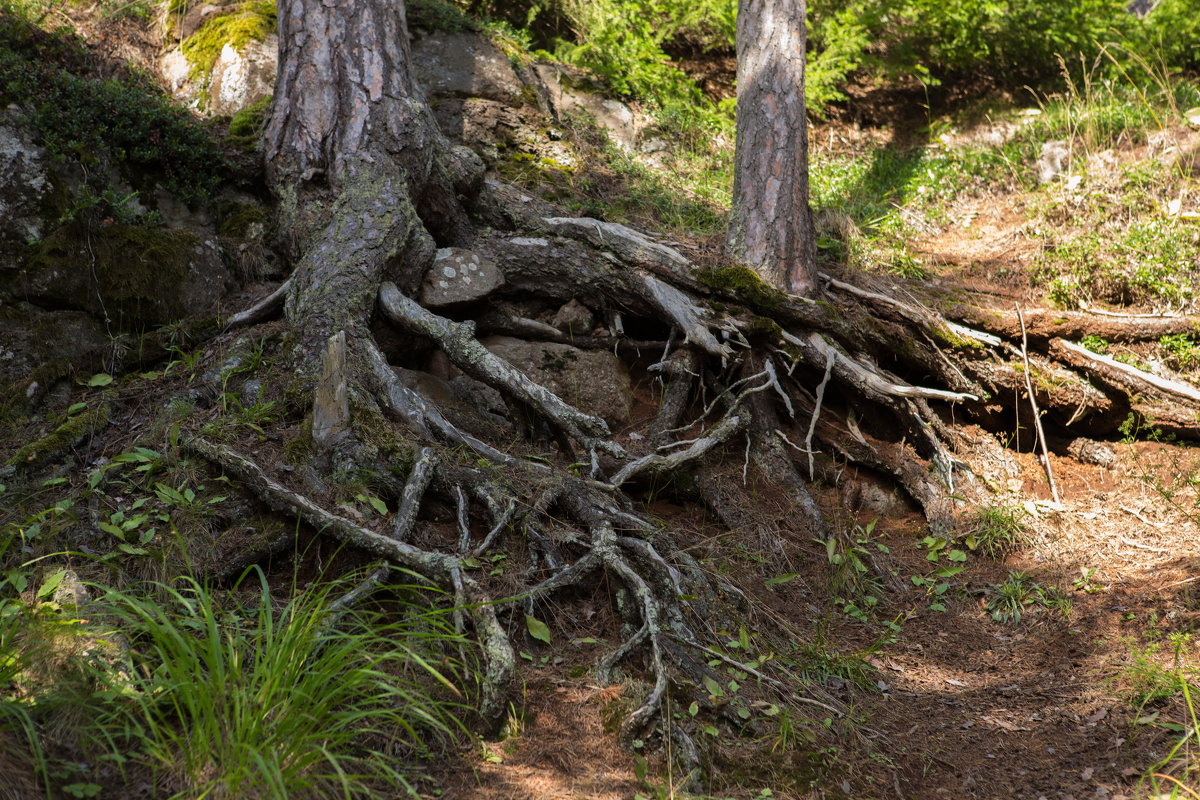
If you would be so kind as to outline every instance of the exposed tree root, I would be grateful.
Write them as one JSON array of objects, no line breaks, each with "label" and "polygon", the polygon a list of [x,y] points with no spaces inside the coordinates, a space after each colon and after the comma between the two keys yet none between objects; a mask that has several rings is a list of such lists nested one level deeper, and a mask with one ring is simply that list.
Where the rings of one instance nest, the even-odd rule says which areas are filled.
[{"label": "exposed tree root", "polygon": [[497,719],[506,707],[507,692],[515,671],[515,657],[506,632],[500,624],[490,600],[474,580],[463,575],[461,559],[447,554],[427,551],[368,529],[324,509],[308,498],[285,487],[270,477],[253,461],[223,446],[196,437],[183,444],[184,449],[211,461],[236,478],[275,511],[295,515],[314,528],[429,578],[448,590],[460,589],[474,622],[485,660],[481,713],[487,719]]},{"label": "exposed tree root", "polygon": [[600,450],[616,457],[624,456],[621,446],[608,440],[609,428],[603,420],[578,411],[486,349],[474,338],[474,325],[454,322],[430,313],[414,301],[406,297],[391,283],[384,283],[380,288],[379,296],[380,306],[389,318],[408,331],[428,337],[436,341],[453,362],[468,374],[510,394],[537,410],[568,435],[583,443],[587,450]]},{"label": "exposed tree root", "polygon": [[[229,448],[196,438],[184,446],[230,473],[271,507],[434,582],[456,597],[459,624],[478,637],[484,660],[482,712],[492,719],[502,712],[517,665],[502,616],[606,575],[624,626],[621,640],[595,665],[600,681],[612,680],[619,665],[646,674],[648,688],[620,728],[626,741],[654,727],[677,746],[690,770],[701,758],[685,723],[663,718],[663,704],[673,682],[701,699],[710,661],[732,662],[716,648],[716,593],[693,559],[638,511],[647,487],[666,478],[705,501],[728,527],[756,527],[765,547],[785,556],[784,538],[761,524],[726,475],[769,480],[782,489],[788,523],[811,539],[826,539],[835,524],[814,500],[813,480],[853,464],[889,476],[923,510],[934,532],[953,533],[964,510],[991,502],[993,488],[971,456],[989,445],[973,446],[956,422],[971,421],[1005,434],[1046,412],[1047,437],[1065,440],[1112,431],[1130,410],[1195,432],[1200,390],[1091,354],[1067,340],[1098,331],[1111,340],[1145,340],[1191,329],[1191,319],[1026,311],[1028,347],[1018,347],[1021,325],[1016,315],[961,306],[939,310],[895,293],[826,274],[824,298],[787,296],[734,266],[702,272],[678,251],[622,224],[557,216],[498,183],[483,186],[479,159],[443,139],[413,87],[403,51],[368,82],[348,52],[391,52],[376,42],[407,42],[405,35],[368,18],[348,20],[319,5],[282,16],[281,37],[290,49],[268,135],[272,185],[286,213],[281,225],[295,248],[296,274],[272,293],[227,321],[227,327],[256,324],[284,310],[293,329],[293,368],[315,398],[312,431],[321,458],[352,467],[372,449],[354,444],[368,438],[352,408],[405,428],[404,442],[416,442],[413,469],[393,486],[397,511],[382,533],[332,513]],[[652,422],[635,431],[616,431],[568,394],[557,394],[482,346],[480,330],[619,353],[662,380],[663,394]],[[480,432],[419,386],[413,371],[395,368],[371,333],[376,312],[402,332],[432,344],[463,372],[554,431],[558,453],[527,455],[527,443]],[[433,313],[414,299],[438,245],[467,246],[501,270],[505,285],[478,307]],[[492,597],[471,573],[472,561],[523,540],[523,590],[505,599]],[[329,97],[356,97],[335,113],[290,85],[330,54],[306,49],[327,39],[339,70],[327,74]],[[567,334],[545,320],[568,301],[582,302],[609,327]],[[787,698],[839,713],[831,701],[797,698],[768,669],[736,666]],[[430,507],[453,510],[453,534],[425,523]],[[378,569],[339,604],[354,602],[384,578]],[[364,100],[358,86],[387,86]],[[321,377],[312,369],[323,351]],[[461,198],[480,196],[469,210]]]}]

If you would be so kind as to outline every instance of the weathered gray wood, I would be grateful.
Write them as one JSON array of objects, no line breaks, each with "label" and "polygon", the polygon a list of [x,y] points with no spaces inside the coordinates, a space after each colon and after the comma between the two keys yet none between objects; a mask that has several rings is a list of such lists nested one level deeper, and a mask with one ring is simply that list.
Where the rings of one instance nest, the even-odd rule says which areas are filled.
[{"label": "weathered gray wood", "polygon": [[1200,401],[1200,389],[1190,384],[1161,377],[1105,355],[1093,352],[1077,344],[1064,340],[1058,340],[1056,346],[1068,351],[1091,363],[1097,371],[1109,371],[1116,372],[1164,392],[1194,401]]},{"label": "weathered gray wood", "polygon": [[339,331],[328,339],[321,361],[321,373],[313,392],[312,435],[318,452],[327,453],[348,435],[350,428],[350,413],[348,397],[347,352],[345,331]]},{"label": "weathered gray wood", "polygon": [[249,307],[232,315],[226,320],[223,328],[227,331],[235,328],[258,324],[273,318],[282,310],[287,295],[291,289],[291,278],[283,282],[270,293]]},{"label": "weathered gray wood", "polygon": [[598,449],[618,457],[625,455],[622,447],[608,439],[610,434],[607,424],[602,420],[579,411],[490,352],[474,338],[473,326],[455,322],[433,314],[402,294],[392,283],[384,283],[379,289],[379,303],[388,318],[409,332],[418,334],[434,340],[456,365],[469,375],[511,395],[543,414],[548,420],[589,449]]},{"label": "weathered gray wood", "polygon": [[666,453],[658,452],[640,458],[627,464],[612,478],[611,483],[614,488],[618,487],[643,473],[657,474],[673,470],[689,462],[699,459],[743,429],[748,423],[748,414],[730,413],[700,436],[689,442],[677,444],[688,446]]}]

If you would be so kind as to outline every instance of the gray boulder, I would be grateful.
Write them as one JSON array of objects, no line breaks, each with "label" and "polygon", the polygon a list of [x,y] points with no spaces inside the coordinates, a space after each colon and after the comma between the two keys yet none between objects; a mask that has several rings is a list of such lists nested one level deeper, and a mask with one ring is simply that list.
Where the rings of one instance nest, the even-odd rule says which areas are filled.
[{"label": "gray boulder", "polygon": [[213,67],[209,88],[210,100],[210,110],[216,115],[231,115],[271,96],[273,92],[278,64],[278,38],[273,34],[262,41],[250,41],[239,50],[226,43]]},{"label": "gray boulder", "polygon": [[518,105],[522,102],[524,86],[508,58],[486,37],[472,33],[437,32],[414,41],[412,51],[413,59],[419,83],[431,96],[484,98],[510,105]]},{"label": "gray boulder", "polygon": [[572,299],[558,310],[551,321],[551,325],[568,335],[585,335],[590,334],[595,323],[595,318],[591,310],[576,299]]},{"label": "gray boulder", "polygon": [[580,82],[587,82],[587,74],[565,65],[549,63],[539,63],[532,67],[539,93],[546,99],[550,112],[559,119],[573,112],[581,111],[591,116],[599,127],[605,130],[616,145],[628,151],[634,151],[643,130],[648,126],[649,120],[633,111],[631,107],[621,101],[601,95],[599,91],[591,92],[579,89]]},{"label": "gray boulder", "polygon": [[460,248],[444,248],[438,250],[432,265],[428,271],[421,292],[421,303],[429,307],[438,308],[476,301],[485,297],[504,283],[504,275],[496,264],[472,251]]},{"label": "gray boulder", "polygon": [[103,359],[110,351],[112,343],[102,323],[83,311],[46,311],[25,303],[0,303],[0,388],[30,378],[36,369],[50,363],[55,364],[40,380],[40,385],[29,390],[31,396],[50,388],[46,384],[67,375],[72,367],[82,373],[103,371]]}]

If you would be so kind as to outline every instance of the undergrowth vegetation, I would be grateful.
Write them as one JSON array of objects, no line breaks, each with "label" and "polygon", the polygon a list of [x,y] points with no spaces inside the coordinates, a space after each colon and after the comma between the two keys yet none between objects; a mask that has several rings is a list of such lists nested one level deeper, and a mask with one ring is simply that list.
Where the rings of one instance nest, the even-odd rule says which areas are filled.
[{"label": "undergrowth vegetation", "polygon": [[429,757],[463,734],[461,638],[427,586],[391,586],[392,600],[377,610],[348,612],[338,601],[355,584],[346,578],[275,597],[261,572],[249,577],[244,592],[218,593],[190,577],[122,590],[77,584],[73,573],[57,567],[39,570],[46,578],[17,595],[13,575],[37,573],[35,565],[12,560],[12,550],[3,554],[10,567],[0,600],[0,642],[6,655],[0,667],[0,728],[31,742],[41,780],[54,795],[95,796],[105,784],[142,775],[168,797],[373,797],[413,791],[408,765]]},{"label": "undergrowth vegetation", "polygon": [[171,103],[149,77],[129,71],[107,78],[79,39],[65,30],[51,34],[15,15],[0,11],[0,106],[17,109],[26,119],[51,157],[78,165],[88,178],[84,184],[104,213],[119,214],[123,195],[103,177],[114,172],[138,189],[149,190],[155,181],[191,203],[208,197],[217,189],[226,160],[210,135],[185,111]]}]

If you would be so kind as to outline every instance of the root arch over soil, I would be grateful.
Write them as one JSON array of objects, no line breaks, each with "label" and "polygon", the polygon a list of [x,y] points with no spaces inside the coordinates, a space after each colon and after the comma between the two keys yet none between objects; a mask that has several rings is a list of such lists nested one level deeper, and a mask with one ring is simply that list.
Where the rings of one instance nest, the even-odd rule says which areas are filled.
[{"label": "root arch over soil", "polygon": [[[1173,408],[1181,430],[1195,411],[1194,399],[1169,380],[1091,355],[1053,332],[1052,312],[1029,311],[1030,334],[1024,353],[1006,313],[920,302],[893,289],[826,276],[821,299],[785,296],[736,267],[700,270],[677,252],[634,230],[595,220],[516,214],[483,215],[470,246],[504,270],[508,300],[470,318],[453,319],[426,309],[391,282],[381,281],[375,298],[379,318],[434,347],[457,368],[548,425],[560,446],[557,459],[520,456],[522,446],[469,433],[389,362],[389,354],[363,327],[330,335],[314,390],[314,418],[323,417],[317,460],[369,468],[378,454],[363,446],[363,413],[417,443],[412,469],[395,493],[397,512],[380,530],[338,515],[311,499],[315,484],[283,485],[252,460],[222,445],[195,438],[187,447],[235,476],[271,507],[404,568],[420,572],[452,593],[478,639],[484,660],[481,712],[493,720],[503,713],[517,665],[507,616],[554,593],[594,583],[598,572],[607,574],[625,638],[594,665],[605,683],[622,662],[649,675],[649,690],[620,726],[627,741],[658,725],[683,754],[697,752],[686,725],[661,714],[672,681],[702,699],[721,620],[730,613],[714,598],[742,596],[734,586],[715,586],[681,545],[679,534],[651,521],[643,509],[648,492],[666,478],[734,530],[742,524],[747,499],[710,477],[714,464],[740,462],[743,482],[751,471],[783,490],[796,525],[816,540],[830,536],[828,517],[814,500],[809,486],[852,464],[891,479],[921,509],[933,531],[949,535],[967,512],[1007,502],[1002,476],[1012,457],[985,429],[1032,425],[1026,386],[1033,388],[1054,447],[1068,447],[1081,432],[1103,436],[1131,412],[1162,419],[1161,408]],[[646,373],[662,382],[659,408],[642,430],[616,437],[603,420],[580,410],[485,348],[477,337],[491,332],[561,343],[558,330],[520,314],[521,305],[579,299],[608,316],[611,335],[579,337],[575,344],[656,354]],[[469,575],[469,563],[523,535],[528,560],[521,592],[495,597]],[[421,505],[432,500],[456,510],[457,535],[437,549],[413,543]],[[841,713],[832,698],[801,696],[758,669],[740,666],[787,699]],[[255,324],[278,312],[288,286],[229,320],[229,326]],[[506,208],[514,190],[491,184],[483,207]],[[621,325],[663,333],[657,342],[633,342]],[[1082,323],[1075,313],[1061,324],[1074,331]]]},{"label": "root arch over soil", "polygon": [[[644,511],[646,497],[666,479],[733,528],[749,517],[747,491],[713,477],[720,462],[739,463],[742,482],[767,481],[787,500],[789,520],[810,539],[827,540],[829,523],[809,488],[852,464],[890,478],[913,500],[936,534],[952,534],[965,513],[1007,500],[1004,478],[1012,457],[986,430],[1034,429],[1029,390],[1044,411],[1049,447],[1069,447],[1077,437],[1111,434],[1131,412],[1194,437],[1197,402],[1171,381],[1088,355],[1069,342],[1082,317],[1029,310],[1021,327],[1014,312],[973,308],[861,277],[823,276],[813,298],[782,294],[742,266],[699,268],[674,249],[628,227],[593,219],[574,219],[504,184],[485,181],[480,160],[444,139],[411,82],[402,17],[375,3],[354,4],[353,20],[319,3],[287,3],[280,13],[281,75],[267,136],[268,172],[296,267],[285,285],[227,321],[227,327],[255,324],[284,311],[290,326],[295,385],[311,391],[314,459],[285,481],[231,448],[196,438],[188,447],[237,477],[271,507],[432,580],[453,594],[478,639],[484,660],[481,712],[492,720],[502,715],[517,666],[509,630],[522,629],[510,611],[607,575],[623,640],[595,664],[602,681],[624,662],[646,670],[649,688],[621,725],[627,741],[653,727],[682,754],[697,753],[688,725],[661,711],[672,684],[721,713],[734,713],[705,697],[718,631],[745,595],[707,575],[688,553],[680,533],[655,524]],[[634,355],[664,385],[656,413],[643,430],[619,432],[497,356],[479,340],[487,333]],[[404,355],[388,347],[388,330],[433,348],[459,371],[496,392],[559,445],[554,458],[527,458],[527,445],[465,423],[391,360]],[[398,512],[377,529],[321,506],[322,473],[394,467],[373,443],[381,425],[412,446],[413,467],[393,492]],[[503,272],[504,287],[488,299],[489,307],[440,315],[414,299],[438,246],[466,246]],[[528,561],[519,591],[495,597],[469,571],[470,561],[523,536]],[[530,309],[580,301],[607,321],[607,335],[564,336]],[[420,506],[433,501],[454,510],[455,533],[437,542],[420,535]],[[802,697],[758,668],[739,666],[790,701],[816,703],[838,714],[828,698]],[[371,61],[361,53],[393,51],[395,58]],[[1146,326],[1151,337],[1179,322]]]}]

